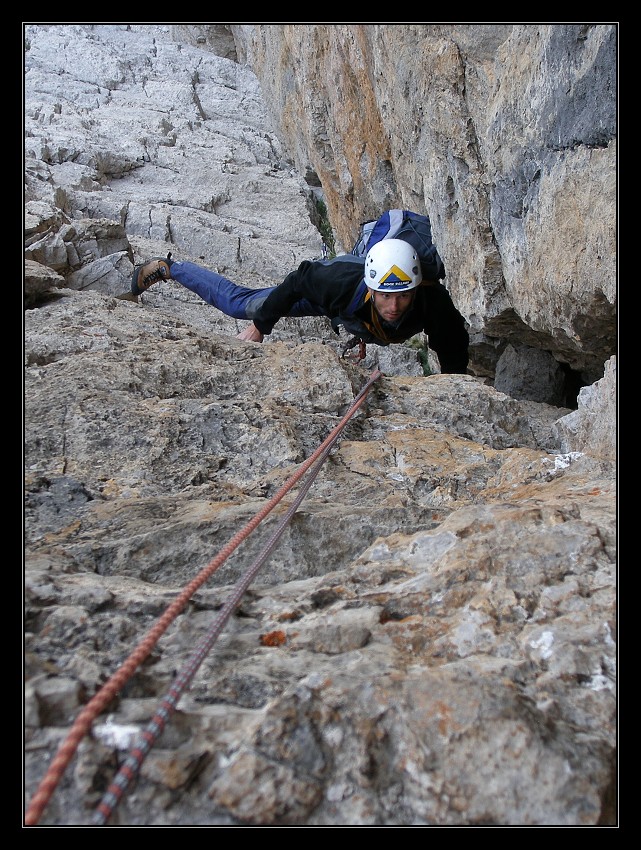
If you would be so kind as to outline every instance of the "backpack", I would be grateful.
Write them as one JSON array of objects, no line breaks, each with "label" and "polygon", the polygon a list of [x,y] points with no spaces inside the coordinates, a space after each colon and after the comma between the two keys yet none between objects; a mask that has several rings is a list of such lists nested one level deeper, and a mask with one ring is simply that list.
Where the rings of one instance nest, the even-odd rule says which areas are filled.
[{"label": "backpack", "polygon": [[390,238],[403,239],[412,245],[417,252],[421,262],[423,281],[435,281],[447,276],[443,262],[432,242],[431,222],[428,216],[407,210],[393,209],[385,212],[378,219],[367,221],[361,224],[358,238],[351,252],[355,256],[364,257],[372,246],[383,239]]}]

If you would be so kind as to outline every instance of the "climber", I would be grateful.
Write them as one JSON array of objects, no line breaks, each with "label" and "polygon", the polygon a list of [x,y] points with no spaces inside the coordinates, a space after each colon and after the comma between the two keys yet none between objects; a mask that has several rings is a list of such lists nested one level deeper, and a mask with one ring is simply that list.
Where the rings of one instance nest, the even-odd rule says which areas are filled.
[{"label": "climber", "polygon": [[384,346],[405,341],[422,331],[428,336],[428,345],[437,354],[442,373],[467,373],[469,336],[462,316],[456,309],[445,286],[437,281],[422,281],[420,262],[413,247],[401,239],[384,239],[373,246],[364,258],[348,254],[329,259],[304,261],[277,286],[255,289],[238,285],[219,274],[190,262],[172,261],[170,252],[166,258],[156,257],[134,267],[130,291],[135,298],[159,281],[175,280],[230,317],[250,320],[250,325],[237,335],[239,339],[261,343],[282,317],[323,316],[329,318],[336,333],[341,325],[359,341]]}]

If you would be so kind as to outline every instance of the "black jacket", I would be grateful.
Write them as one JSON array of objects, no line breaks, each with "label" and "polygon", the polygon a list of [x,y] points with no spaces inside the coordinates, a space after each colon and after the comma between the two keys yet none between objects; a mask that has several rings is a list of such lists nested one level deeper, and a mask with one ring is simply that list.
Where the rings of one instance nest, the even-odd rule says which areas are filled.
[{"label": "black jacket", "polygon": [[367,288],[364,282],[364,259],[348,254],[329,260],[305,261],[272,291],[258,311],[253,321],[259,331],[267,336],[279,320],[287,315],[297,302],[305,300],[316,307],[319,315],[325,315],[330,319],[335,330],[341,324],[348,331],[368,343],[387,345],[391,342],[402,342],[421,332],[427,333],[429,347],[437,354],[442,373],[465,373],[467,368],[469,337],[463,318],[456,309],[445,286],[437,282],[422,285],[417,288],[413,305],[396,325],[381,323],[386,336],[381,337],[371,325],[373,302],[366,299]]}]

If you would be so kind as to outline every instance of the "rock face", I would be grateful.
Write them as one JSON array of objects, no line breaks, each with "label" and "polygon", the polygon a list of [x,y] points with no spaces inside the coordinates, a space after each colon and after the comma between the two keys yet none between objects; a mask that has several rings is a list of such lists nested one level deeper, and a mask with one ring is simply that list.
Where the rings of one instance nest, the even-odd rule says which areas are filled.
[{"label": "rock face", "polygon": [[[446,27],[444,26],[29,25],[25,29],[25,823],[43,826],[96,824],[101,803],[109,824],[129,826],[281,826],[616,825],[616,358],[613,351],[614,281],[610,249],[614,219],[594,212],[608,208],[614,150],[608,104],[591,85],[608,77],[612,26],[524,26]],[[446,163],[455,170],[450,193],[428,203],[454,298],[476,333],[475,368],[467,375],[423,374],[424,342],[369,351],[364,362],[341,357],[343,343],[320,318],[282,321],[262,346],[237,340],[241,323],[223,316],[173,281],[157,284],[136,302],[126,298],[133,262],[168,253],[202,263],[250,286],[270,285],[323,248],[310,170],[320,179],[336,235],[347,245],[349,222],[381,205],[420,207],[440,182]],[[177,684],[186,680],[166,721],[118,802],[105,793]],[[369,378],[374,385],[344,427],[308,491],[287,485],[340,423]],[[562,241],[584,219],[573,257],[548,257],[534,221],[559,215],[562,196],[568,216],[548,239]],[[391,125],[421,105],[431,121],[418,123],[405,151]],[[346,92],[349,68],[353,87],[369,79],[357,128]],[[553,364],[581,373],[571,405]],[[504,210],[520,176],[523,207],[509,228]],[[69,740],[80,717],[105,693],[105,703],[76,740]],[[145,653],[113,691],[114,676],[143,644]],[[557,97],[564,88],[573,90],[576,116]],[[453,133],[466,101],[468,137]],[[534,286],[534,269],[546,272],[547,296]],[[521,181],[536,151],[541,174]],[[469,139],[475,125],[479,138],[472,170]],[[387,166],[372,147],[386,138]],[[562,126],[566,150],[549,141]],[[242,593],[238,592],[255,564],[261,567]],[[586,117],[602,110],[601,130]],[[546,120],[549,146],[538,147]],[[594,273],[584,275],[595,250]]]},{"label": "rock face", "polygon": [[616,26],[583,24],[375,25],[247,25],[232,28],[263,89],[280,138],[285,141],[299,172],[319,175],[338,241],[349,250],[355,240],[356,223],[395,206],[429,213],[436,241],[448,271],[447,284],[480,345],[490,342],[492,357],[475,368],[492,370],[507,341],[543,350],[581,374],[582,383],[591,383],[603,374],[603,364],[616,351]]}]

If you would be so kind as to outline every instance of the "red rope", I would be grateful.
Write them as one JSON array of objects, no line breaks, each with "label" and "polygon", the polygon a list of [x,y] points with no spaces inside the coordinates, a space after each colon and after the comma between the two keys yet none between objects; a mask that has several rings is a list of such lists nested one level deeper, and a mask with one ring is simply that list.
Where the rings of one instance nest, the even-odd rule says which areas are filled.
[{"label": "red rope", "polygon": [[361,405],[372,386],[382,373],[375,369],[345,415],[326,439],[246,526],[238,532],[220,552],[197,576],[168,607],[145,637],[122,665],[93,697],[77,717],[67,737],[62,743],[31,801],[25,815],[25,825],[29,826],[38,824],[43,812],[82,739],[89,730],[93,721],[105,708],[133,675],[135,671],[150,653],[164,632],[183,609],[191,597],[225,561],[293,487],[328,446],[332,444],[351,417]]},{"label": "red rope", "polygon": [[[189,689],[192,680],[229,618],[240,602],[243,595],[275,547],[318,474],[331,449],[329,443],[310,472],[299,493],[278,526],[254,562],[243,575],[218,615],[174,681],[114,779],[110,784],[92,818],[92,825],[103,825],[107,823],[124,794],[139,772],[145,758],[162,733],[175,710],[182,694]],[[338,439],[340,433],[336,433],[332,442]]]}]

